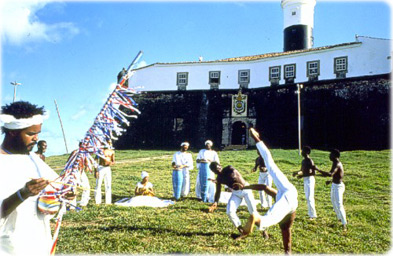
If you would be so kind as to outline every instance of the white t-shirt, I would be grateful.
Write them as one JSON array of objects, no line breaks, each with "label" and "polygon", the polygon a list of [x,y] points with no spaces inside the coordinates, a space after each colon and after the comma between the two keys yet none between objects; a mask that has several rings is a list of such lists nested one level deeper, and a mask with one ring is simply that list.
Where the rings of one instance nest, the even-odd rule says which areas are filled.
[{"label": "white t-shirt", "polygon": [[191,170],[194,168],[193,163],[192,155],[191,153],[178,151],[173,156],[172,162],[174,162],[176,166],[177,165],[185,165],[189,167],[185,168],[187,170]]},{"label": "white t-shirt", "polygon": [[[6,218],[0,218],[0,255],[49,255],[52,244],[52,239],[50,225],[49,221],[52,216],[43,214],[37,210],[37,203],[38,195],[26,199],[12,212]],[[56,179],[59,176],[44,162],[34,153],[30,153],[29,155],[13,154],[12,155],[0,154],[0,174],[2,178],[0,178],[0,208],[3,201],[23,187],[29,181],[33,178],[44,178],[50,180]]]},{"label": "white t-shirt", "polygon": [[[204,149],[200,150],[196,159],[203,159],[207,160],[211,162],[215,162],[213,161],[220,163],[218,155],[216,151],[212,150],[211,150]],[[197,168],[199,168],[199,163],[197,163]]]}]

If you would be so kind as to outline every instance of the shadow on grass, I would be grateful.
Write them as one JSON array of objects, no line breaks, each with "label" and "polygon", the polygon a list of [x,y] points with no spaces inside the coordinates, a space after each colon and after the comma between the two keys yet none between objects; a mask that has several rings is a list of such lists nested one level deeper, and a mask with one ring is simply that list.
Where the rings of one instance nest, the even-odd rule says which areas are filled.
[{"label": "shadow on grass", "polygon": [[[183,236],[187,237],[200,236],[210,237],[216,235],[228,236],[229,234],[228,233],[218,232],[187,232],[177,231],[169,229],[164,228],[142,227],[126,226],[120,225],[118,226],[114,226],[96,227],[96,229],[102,232],[112,232],[121,231],[119,232],[125,231],[132,232],[151,231],[155,233],[153,234],[161,234],[170,233],[176,236]],[[85,227],[73,227],[72,229],[80,231],[84,231],[88,229],[88,227],[91,233],[91,227],[83,226]]]}]

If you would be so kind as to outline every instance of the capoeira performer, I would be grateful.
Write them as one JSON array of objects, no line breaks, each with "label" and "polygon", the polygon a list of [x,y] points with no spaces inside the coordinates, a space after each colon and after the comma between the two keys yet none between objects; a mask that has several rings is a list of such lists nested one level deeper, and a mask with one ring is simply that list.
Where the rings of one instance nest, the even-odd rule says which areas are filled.
[{"label": "capoeira performer", "polygon": [[112,202],[111,183],[112,178],[111,171],[111,167],[115,162],[115,153],[113,149],[109,147],[111,147],[111,141],[108,141],[109,146],[105,146],[103,154],[104,154],[105,158],[99,157],[99,165],[96,171],[95,172],[96,183],[95,194],[95,200],[96,204],[101,204],[102,199],[101,192],[101,186],[103,181],[104,181],[105,187],[105,203],[107,204],[111,204]]},{"label": "capoeira performer", "polygon": [[315,220],[317,217],[315,206],[315,201],[314,197],[315,191],[315,174],[316,166],[315,166],[313,161],[310,156],[311,150],[312,149],[308,146],[304,146],[301,153],[304,159],[302,160],[301,169],[300,171],[296,172],[293,173],[293,176],[299,178],[303,178],[305,196],[307,201],[308,210],[308,214],[310,218],[310,220]]},{"label": "capoeira performer", "polygon": [[200,150],[197,157],[196,161],[198,170],[196,185],[195,189],[197,198],[202,199],[203,202],[207,202],[214,203],[215,187],[216,189],[216,185],[208,179],[214,179],[214,175],[212,171],[211,171],[209,167],[210,163],[215,162],[220,163],[219,158],[217,152],[212,149],[213,143],[210,139],[205,142],[205,149]]},{"label": "capoeira performer", "polygon": [[275,163],[270,152],[261,139],[260,139],[259,134],[254,128],[250,128],[250,133],[256,143],[257,148],[264,160],[269,173],[272,177],[278,191],[263,184],[258,184],[246,186],[242,189],[264,190],[269,194],[276,198],[275,202],[264,216],[259,216],[259,214],[252,214],[248,220],[247,224],[245,225],[243,235],[238,238],[242,238],[251,233],[255,223],[259,228],[260,230],[264,230],[268,227],[279,223],[281,229],[285,253],[290,254],[291,252],[291,230],[295,217],[298,204],[297,195],[297,191],[294,185],[290,183],[286,176],[281,171]]},{"label": "capoeira performer", "polygon": [[[86,171],[91,172],[91,170],[86,167],[86,168],[81,171],[80,182],[80,186],[83,187],[83,191],[81,195],[81,199],[79,202],[80,206],[87,206],[88,203],[90,199],[90,185],[89,180],[87,176]],[[73,151],[72,151],[67,161],[67,162],[72,158],[78,153],[78,149],[77,149]],[[82,142],[79,143],[79,148],[82,146]],[[87,166],[87,164],[84,165]],[[75,202],[74,205],[76,205]]]},{"label": "capoeira performer", "polygon": [[[3,124],[2,130],[5,135],[1,148],[0,155],[0,174],[2,178],[0,180],[0,255],[49,255],[52,244],[52,240],[50,222],[51,215],[45,215],[37,209],[37,202],[39,193],[48,186],[51,180],[55,180],[58,176],[47,164],[38,157],[35,153],[31,152],[37,142],[43,121],[43,115],[45,111],[43,107],[39,108],[31,103],[20,101],[2,107],[2,112],[0,115],[0,120]],[[76,195],[67,195],[67,199],[72,200]]]},{"label": "capoeira performer", "polygon": [[192,154],[187,151],[189,147],[189,143],[184,141],[181,145],[181,149],[173,155],[172,164],[173,171],[172,174],[173,194],[176,200],[180,200],[180,197],[184,197],[188,195],[190,190],[190,179],[189,170],[192,170],[194,168],[193,163]]},{"label": "capoeira performer", "polygon": [[240,233],[243,233],[243,228],[240,220],[236,213],[237,210],[241,203],[244,197],[249,213],[252,214],[259,215],[257,211],[255,202],[252,190],[248,189],[241,189],[248,184],[243,178],[241,174],[233,166],[229,166],[222,168],[220,164],[216,162],[212,162],[210,165],[210,168],[217,176],[214,182],[216,183],[216,191],[215,195],[214,202],[209,208],[209,212],[213,212],[217,207],[218,202],[220,197],[222,183],[232,189],[232,194],[228,202],[226,212],[233,225],[237,228]]},{"label": "capoeira performer", "polygon": [[46,152],[47,148],[47,142],[44,140],[40,140],[39,142],[38,140],[37,147],[37,151],[35,153],[45,162],[46,157],[45,157],[44,153]]},{"label": "capoeira performer", "polygon": [[326,185],[332,183],[331,188],[331,199],[333,206],[333,208],[339,221],[342,223],[343,231],[347,231],[347,226],[346,213],[343,204],[343,196],[345,189],[345,185],[343,182],[344,173],[344,169],[342,164],[339,159],[340,157],[340,152],[336,149],[332,149],[329,157],[332,162],[332,166],[330,172],[326,172],[318,169],[315,169],[319,172],[324,176],[332,177],[332,180],[326,181]]},{"label": "capoeira performer", "polygon": [[[267,169],[264,161],[259,152],[260,151],[257,151],[259,156],[256,159],[254,169],[253,167],[252,172],[254,172],[259,169],[259,175],[258,184],[264,184],[270,187],[272,187],[272,178],[267,171]],[[261,203],[262,208],[270,208],[272,205],[272,197],[262,190],[263,191],[259,191],[259,192]]]}]

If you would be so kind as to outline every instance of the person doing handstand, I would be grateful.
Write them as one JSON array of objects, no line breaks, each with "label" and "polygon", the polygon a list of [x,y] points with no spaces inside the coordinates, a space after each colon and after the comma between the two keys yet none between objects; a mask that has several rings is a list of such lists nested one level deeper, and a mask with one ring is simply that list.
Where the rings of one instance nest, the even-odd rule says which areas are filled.
[{"label": "person doing handstand", "polygon": [[245,237],[252,232],[254,225],[258,225],[260,230],[264,230],[268,227],[277,224],[279,224],[282,233],[284,250],[286,254],[291,254],[291,230],[295,217],[298,204],[297,196],[298,194],[295,186],[291,183],[274,162],[270,152],[261,139],[259,133],[254,128],[250,128],[250,135],[255,140],[257,148],[264,160],[269,174],[270,174],[277,188],[277,190],[271,188],[263,184],[256,184],[242,187],[245,189],[263,190],[268,194],[275,197],[275,202],[263,217],[258,214],[252,214],[245,225],[243,233],[238,239]]}]

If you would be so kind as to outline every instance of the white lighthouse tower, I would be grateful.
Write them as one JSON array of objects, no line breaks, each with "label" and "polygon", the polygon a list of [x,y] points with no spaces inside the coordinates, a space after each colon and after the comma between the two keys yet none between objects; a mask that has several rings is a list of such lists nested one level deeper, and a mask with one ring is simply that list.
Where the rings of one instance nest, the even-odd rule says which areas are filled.
[{"label": "white lighthouse tower", "polygon": [[281,6],[283,10],[284,22],[284,51],[288,51],[306,49],[312,48],[313,44],[313,35],[314,13],[314,8],[317,0],[281,0]]}]

